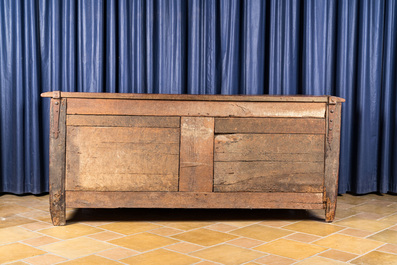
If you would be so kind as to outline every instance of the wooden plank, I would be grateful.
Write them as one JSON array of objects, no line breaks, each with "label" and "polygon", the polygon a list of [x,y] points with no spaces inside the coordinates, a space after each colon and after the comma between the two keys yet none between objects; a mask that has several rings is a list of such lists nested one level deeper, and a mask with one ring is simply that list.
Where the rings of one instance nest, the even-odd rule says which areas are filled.
[{"label": "wooden plank", "polygon": [[303,162],[324,162],[324,135],[289,134],[232,134],[224,135],[220,134],[215,136],[215,140],[214,161],[253,161],[286,162],[290,161]]},{"label": "wooden plank", "polygon": [[50,118],[50,132],[49,155],[49,188],[50,212],[53,225],[57,226],[61,225],[65,225],[66,221],[65,190],[65,154],[66,118],[65,120],[66,112],[66,99],[51,99]]},{"label": "wooden plank", "polygon": [[329,105],[329,110],[327,116],[329,121],[325,153],[325,184],[326,214],[325,212],[327,222],[332,222],[335,217],[336,206],[338,191],[339,162],[340,148],[340,134],[341,112],[341,104],[339,103],[335,105]]},{"label": "wooden plank", "polygon": [[271,103],[249,102],[217,102],[195,101],[172,101],[150,100],[126,100],[104,99],[89,99],[71,98],[68,102],[67,114],[74,114],[99,115],[122,115],[155,116],[192,116],[227,117],[296,117],[319,118],[325,118],[326,103],[298,103],[276,102]]},{"label": "wooden plank", "polygon": [[179,191],[211,192],[213,188],[213,154],[214,132],[214,118],[198,117],[181,117],[181,134],[180,157],[180,168]]},{"label": "wooden plank", "polygon": [[294,134],[325,134],[325,119],[313,119],[309,118],[305,119],[287,118],[216,118],[215,121],[215,133],[274,133],[279,134],[283,133]]},{"label": "wooden plank", "polygon": [[322,209],[324,204],[322,193],[217,193],[173,192],[98,192],[66,191],[66,199],[68,207],[81,208],[117,208],[121,207],[138,208],[245,208],[249,209],[254,208],[299,209]]},{"label": "wooden plank", "polygon": [[67,115],[67,126],[88,126],[92,127],[96,126],[101,127],[136,127],[159,128],[179,128],[180,124],[180,117],[166,117],[144,116],[107,116],[103,115],[99,116],[93,115]]},{"label": "wooden plank", "polygon": [[67,168],[66,173],[67,177],[66,190],[124,191],[178,191],[179,145],[179,128],[173,128],[105,127],[77,127],[69,126],[67,130],[67,151],[66,158]]},{"label": "wooden plank", "polygon": [[240,162],[235,161],[231,162],[214,162],[214,192],[239,192],[243,191],[254,192],[323,192],[324,166],[323,162],[270,162],[256,161]]},{"label": "wooden plank", "polygon": [[[258,102],[320,102],[327,103],[329,96],[318,96],[296,95],[291,96],[285,95],[279,96],[281,95],[191,95],[183,94],[185,95],[171,94],[147,94],[125,93],[96,93],[74,92],[60,92],[62,97],[69,98],[115,99],[126,99],[141,100],[148,99],[163,100],[196,101],[237,101]],[[53,97],[53,92],[46,92],[41,94],[41,97]],[[331,97],[338,102],[344,102],[343,98]]]}]

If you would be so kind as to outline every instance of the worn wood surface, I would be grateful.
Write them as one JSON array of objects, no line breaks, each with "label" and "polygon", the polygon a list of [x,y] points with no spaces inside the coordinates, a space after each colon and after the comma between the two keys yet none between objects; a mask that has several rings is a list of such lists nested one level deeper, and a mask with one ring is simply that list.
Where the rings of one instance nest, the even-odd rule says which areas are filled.
[{"label": "worn wood surface", "polygon": [[221,192],[244,191],[269,192],[320,192],[323,190],[324,170],[324,135],[288,134],[229,134],[227,135],[217,135],[215,139],[214,186],[214,191]]},{"label": "worn wood surface", "polygon": [[205,117],[181,117],[181,132],[180,155],[180,167],[179,190],[180,191],[211,192],[213,188],[213,153],[214,131],[214,119]]},{"label": "worn wood surface", "polygon": [[[312,96],[302,95],[284,96],[276,95],[244,95],[191,95],[183,94],[185,95],[169,94],[147,94],[125,93],[96,93],[74,92],[58,92],[65,98],[89,98],[96,99],[100,98],[105,99],[127,99],[140,100],[144,99],[167,100],[210,101],[242,101],[265,102],[322,102],[327,103],[331,97],[335,102],[343,102],[346,101],[342,98],[326,96]],[[46,92],[41,94],[41,97],[53,97],[53,92]]]},{"label": "worn wood surface", "polygon": [[283,133],[292,134],[325,134],[325,119],[297,118],[216,118],[215,121],[215,133],[221,134],[222,133],[272,133],[279,134]]},{"label": "worn wood surface", "polygon": [[227,102],[193,101],[175,101],[153,100],[125,100],[103,99],[86,99],[72,98],[68,100],[68,105],[67,114],[74,114],[109,115],[134,115],[157,116],[195,116],[218,117],[228,117],[232,116],[237,117],[302,117],[325,118],[326,103],[301,103],[291,102],[293,103],[281,102],[264,103],[256,102]]},{"label": "worn wood surface", "polygon": [[66,217],[65,212],[66,208],[65,201],[65,151],[66,121],[66,99],[52,99],[50,107],[50,138],[49,161],[49,188],[50,212],[53,225],[57,226],[66,224]]},{"label": "worn wood surface", "polygon": [[[326,218],[326,222],[331,222],[334,220],[335,216],[336,207],[338,191],[339,162],[340,148],[340,134],[341,112],[341,103],[329,106],[332,111],[334,112],[328,111],[327,115],[329,120],[327,139],[325,142],[326,149],[325,150],[325,182]],[[332,137],[329,139],[330,133],[332,133]]]},{"label": "worn wood surface", "polygon": [[280,162],[296,161],[297,162],[324,162],[324,135],[287,134],[219,134],[215,136],[215,142],[214,159],[216,162],[223,161],[257,161]]},{"label": "worn wood surface", "polygon": [[66,189],[71,190],[123,191],[178,191],[179,144],[179,128],[151,128],[129,127],[78,127],[68,126],[67,134],[66,173],[67,178]]},{"label": "worn wood surface", "polygon": [[284,208],[289,209],[323,209],[323,200],[322,193],[226,193],[215,193],[211,192],[207,193],[183,192],[100,192],[66,191],[66,199],[67,203],[70,207],[81,208],[88,208],[92,207],[109,208],[127,207],[136,208],[249,208],[276,208],[280,209]]},{"label": "worn wood surface", "polygon": [[180,118],[178,117],[144,116],[108,116],[100,115],[102,116],[92,115],[67,115],[67,126],[79,126],[102,127],[136,127],[159,128],[180,128]]}]

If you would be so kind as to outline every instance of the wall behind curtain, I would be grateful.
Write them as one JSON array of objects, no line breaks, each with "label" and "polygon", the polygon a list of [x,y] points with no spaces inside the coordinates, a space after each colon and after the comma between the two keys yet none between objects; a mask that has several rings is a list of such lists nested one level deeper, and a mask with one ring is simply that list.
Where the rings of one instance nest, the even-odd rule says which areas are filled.
[{"label": "wall behind curtain", "polygon": [[332,1],[321,0],[295,1],[232,0],[218,1],[152,1],[106,0],[100,1],[1,0],[0,5],[0,179],[0,192],[23,193],[39,193],[48,191],[48,128],[49,102],[40,98],[39,93],[52,90],[96,92],[177,93],[204,94],[289,94],[334,95],[346,98],[343,110],[340,170],[340,192],[366,193],[371,192],[397,192],[397,79],[397,0]]}]

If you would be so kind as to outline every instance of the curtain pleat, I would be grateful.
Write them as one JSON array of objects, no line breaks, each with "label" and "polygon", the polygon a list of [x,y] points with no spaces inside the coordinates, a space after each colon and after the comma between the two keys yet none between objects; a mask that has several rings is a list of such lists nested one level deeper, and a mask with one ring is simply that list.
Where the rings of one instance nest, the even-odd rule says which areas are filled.
[{"label": "curtain pleat", "polygon": [[397,192],[397,3],[393,0],[309,0],[305,1],[287,0],[225,0],[221,1],[201,0],[98,0],[54,1],[46,0],[28,1],[2,0],[0,7],[0,192],[39,194],[48,191],[48,157],[49,99],[40,99],[40,93],[53,90],[88,92],[198,94],[218,94],[335,95],[347,99],[343,106],[339,189],[340,193]]}]

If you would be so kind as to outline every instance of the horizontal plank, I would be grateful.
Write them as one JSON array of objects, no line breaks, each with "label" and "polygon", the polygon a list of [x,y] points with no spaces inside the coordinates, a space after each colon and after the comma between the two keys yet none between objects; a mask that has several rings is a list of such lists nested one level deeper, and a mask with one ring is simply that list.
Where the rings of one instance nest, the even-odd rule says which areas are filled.
[{"label": "horizontal plank", "polygon": [[127,208],[246,208],[250,209],[253,208],[264,209],[268,208],[283,209],[324,209],[323,193],[225,193],[215,193],[177,192],[100,192],[78,191],[69,191],[66,192],[66,203],[67,207],[82,208],[119,208],[123,207]]},{"label": "horizontal plank", "polygon": [[302,103],[270,102],[265,103],[257,102],[216,102],[194,101],[172,101],[150,100],[126,100],[104,99],[84,99],[72,98],[68,100],[67,114],[74,114],[103,115],[131,115],[154,116],[199,116],[222,117],[300,117],[325,118],[325,103]]},{"label": "horizontal plank", "polygon": [[317,161],[321,162],[324,161],[324,135],[292,134],[220,134],[215,136],[215,141],[214,160],[217,161],[273,161],[286,162],[286,161],[309,162]]},{"label": "horizontal plank", "polygon": [[[212,95],[170,94],[148,94],[126,93],[97,93],[75,92],[63,92],[55,91],[59,93],[61,97],[70,98],[91,98],[114,99],[127,99],[142,100],[146,99],[167,100],[177,100],[200,101],[242,101],[265,102],[322,102],[327,103],[329,100],[329,96],[325,96],[289,95],[279,96],[281,95]],[[41,97],[54,97],[54,92],[46,92],[41,94]],[[344,102],[344,99],[336,97],[332,97],[333,101]]]},{"label": "horizontal plank", "polygon": [[179,145],[179,128],[173,128],[99,127],[80,127],[68,126],[67,131],[66,162],[66,189],[83,190],[116,191],[178,191]]},{"label": "horizontal plank", "polygon": [[230,162],[214,162],[214,191],[219,192],[235,192],[240,191],[263,192],[322,192],[324,179],[324,162],[286,162],[240,161],[241,162],[234,161]]},{"label": "horizontal plank", "polygon": [[274,133],[278,134],[282,133],[295,134],[325,134],[325,119],[297,118],[216,118],[215,121],[215,133]]},{"label": "horizontal plank", "polygon": [[119,116],[97,115],[67,115],[67,121],[66,119],[67,126],[79,126],[102,127],[136,127],[159,128],[180,128],[180,117],[143,116]]}]

